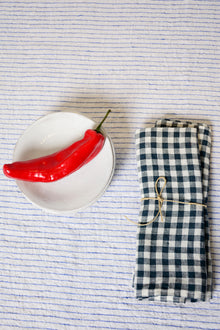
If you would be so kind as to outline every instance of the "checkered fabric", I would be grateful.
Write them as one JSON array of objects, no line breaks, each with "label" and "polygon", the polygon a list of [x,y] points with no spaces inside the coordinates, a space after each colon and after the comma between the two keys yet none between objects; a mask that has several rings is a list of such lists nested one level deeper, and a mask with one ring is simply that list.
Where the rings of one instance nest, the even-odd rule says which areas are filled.
[{"label": "checkered fabric", "polygon": [[[134,280],[135,295],[139,299],[147,298],[148,300],[171,301],[179,303],[188,301],[192,302],[210,300],[212,290],[212,273],[209,236],[209,227],[207,209],[199,205],[181,204],[163,201],[162,211],[164,220],[162,223],[159,217],[152,223],[147,226],[138,227],[137,240],[137,259]],[[142,197],[156,197],[155,190],[155,183],[158,177],[165,176],[167,183],[161,196],[165,199],[204,204],[208,203],[209,171],[211,140],[210,128],[206,125],[187,122],[165,120],[157,121],[155,127],[136,131],[136,139],[138,170]],[[146,223],[156,216],[158,209],[158,200],[143,200],[141,206],[139,218],[139,223]],[[162,187],[163,182],[159,182],[159,191]]]}]

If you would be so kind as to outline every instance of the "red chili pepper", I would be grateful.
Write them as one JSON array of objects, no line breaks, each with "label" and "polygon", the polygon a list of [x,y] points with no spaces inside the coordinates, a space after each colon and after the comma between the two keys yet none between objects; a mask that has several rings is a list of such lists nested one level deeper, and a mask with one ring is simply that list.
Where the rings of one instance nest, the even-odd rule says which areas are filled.
[{"label": "red chili pepper", "polygon": [[19,161],[9,164],[5,164],[3,167],[3,171],[6,176],[15,179],[36,182],[50,182],[58,180],[76,171],[95,157],[101,150],[106,139],[100,131],[101,127],[111,110],[108,110],[104,118],[95,130],[89,129],[85,132],[83,139],[75,142],[66,148],[60,151],[47,156],[25,161]]}]

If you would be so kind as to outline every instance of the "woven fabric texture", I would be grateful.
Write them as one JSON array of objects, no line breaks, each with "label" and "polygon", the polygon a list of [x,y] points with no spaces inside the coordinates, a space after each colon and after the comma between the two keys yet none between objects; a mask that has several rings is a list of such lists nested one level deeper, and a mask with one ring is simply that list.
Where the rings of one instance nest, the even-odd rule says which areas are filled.
[{"label": "woven fabric texture", "polygon": [[[163,223],[159,217],[151,224],[138,227],[137,238],[137,259],[134,280],[135,295],[139,299],[146,298],[150,300],[169,301],[180,303],[188,301],[192,302],[209,300],[212,292],[212,271],[209,238],[209,226],[207,209],[200,204],[207,204],[208,200],[210,150],[211,146],[211,132],[207,125],[167,120],[157,121],[154,128],[141,129],[136,132],[136,140],[138,169],[142,198],[155,197],[155,183],[158,177],[164,176],[167,182],[162,194],[164,199],[186,202],[186,204],[182,204],[164,201],[162,207]],[[143,200],[140,211],[139,222],[146,223],[156,216],[159,204],[157,200]],[[159,182],[159,191],[162,187],[163,182]],[[188,202],[198,203],[198,205],[189,205]]]}]

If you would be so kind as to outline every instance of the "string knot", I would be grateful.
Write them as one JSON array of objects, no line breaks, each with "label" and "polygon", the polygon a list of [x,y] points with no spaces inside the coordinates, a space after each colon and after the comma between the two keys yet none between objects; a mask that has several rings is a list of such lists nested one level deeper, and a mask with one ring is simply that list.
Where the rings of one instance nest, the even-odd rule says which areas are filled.
[{"label": "string knot", "polygon": [[[139,226],[146,226],[150,224],[155,221],[158,218],[159,214],[161,218],[161,222],[163,222],[163,218],[162,211],[163,202],[169,202],[181,204],[195,205],[205,207],[207,207],[207,205],[199,203],[183,201],[171,200],[165,199],[162,197],[162,193],[166,185],[167,181],[165,177],[163,176],[159,176],[161,177],[158,177],[155,183],[155,188],[156,196],[158,197],[146,197],[141,199],[142,201],[145,200],[157,200],[158,202],[158,207],[159,209],[155,217],[151,220],[145,223],[137,223],[133,221],[126,217],[129,221]],[[158,182],[163,179],[164,183],[160,191],[158,189]]]},{"label": "string knot", "polygon": [[160,203],[162,204],[164,200],[161,196],[158,196],[157,198]]}]

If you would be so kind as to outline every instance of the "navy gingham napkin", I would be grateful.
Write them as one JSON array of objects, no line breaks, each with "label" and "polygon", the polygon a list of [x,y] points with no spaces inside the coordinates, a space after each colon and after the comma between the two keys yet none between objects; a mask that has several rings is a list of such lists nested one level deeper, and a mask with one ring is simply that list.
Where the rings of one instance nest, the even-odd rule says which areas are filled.
[{"label": "navy gingham napkin", "polygon": [[[166,178],[166,185],[161,193],[164,199],[186,202],[185,204],[164,201],[162,207],[163,223],[159,217],[147,226],[138,226],[137,235],[137,258],[134,279],[135,298],[162,301],[170,301],[178,303],[202,301],[208,301],[212,295],[212,267],[210,250],[209,227],[207,208],[201,205],[207,205],[208,197],[211,140],[210,128],[204,124],[197,124],[189,122],[173,121],[164,119],[156,122],[155,127],[151,128],[141,129],[136,132],[136,141],[138,169],[142,198],[156,197],[155,188],[155,181],[161,176]],[[139,224],[147,223],[157,215],[159,206],[158,200],[142,200],[139,218]],[[158,190],[162,189],[164,182],[158,181]],[[199,204],[190,206],[189,202]]]}]

